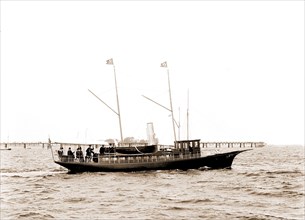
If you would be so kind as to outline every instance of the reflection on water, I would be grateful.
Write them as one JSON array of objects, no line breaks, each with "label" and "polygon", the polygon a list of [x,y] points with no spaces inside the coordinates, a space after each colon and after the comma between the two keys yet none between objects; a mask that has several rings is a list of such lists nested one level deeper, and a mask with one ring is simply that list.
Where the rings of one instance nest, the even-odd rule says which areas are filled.
[{"label": "reflection on water", "polygon": [[60,167],[53,162],[50,150],[39,147],[32,147],[28,149],[13,147],[11,151],[1,151],[1,219],[120,219],[124,218],[135,219],[288,219],[304,219],[304,149],[300,147],[268,147],[254,150],[240,154],[235,159],[231,170],[222,170],[156,171],[125,173],[94,173],[68,174],[66,169]]}]

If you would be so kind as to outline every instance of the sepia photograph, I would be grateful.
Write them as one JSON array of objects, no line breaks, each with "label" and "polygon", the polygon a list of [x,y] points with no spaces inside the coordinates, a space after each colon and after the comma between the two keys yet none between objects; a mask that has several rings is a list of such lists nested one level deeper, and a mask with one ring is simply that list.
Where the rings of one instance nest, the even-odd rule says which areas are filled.
[{"label": "sepia photograph", "polygon": [[0,1],[0,220],[32,219],[153,220],[207,219],[270,220],[303,220],[305,216],[305,134],[304,126],[305,88],[304,1],[262,1],[158,0],[112,1],[104,0],[22,1]]}]

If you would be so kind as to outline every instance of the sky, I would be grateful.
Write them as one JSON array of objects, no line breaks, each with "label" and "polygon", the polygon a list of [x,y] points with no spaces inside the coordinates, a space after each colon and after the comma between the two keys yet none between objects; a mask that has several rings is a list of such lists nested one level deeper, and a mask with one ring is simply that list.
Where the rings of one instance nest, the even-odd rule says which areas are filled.
[{"label": "sky", "polygon": [[[189,138],[204,141],[263,141],[269,144],[304,144],[304,1],[1,1],[1,116],[0,142],[12,141],[46,141],[50,137],[52,141],[85,142],[114,138],[120,139],[119,121],[117,116],[87,90],[89,89],[112,108],[117,110],[114,69],[116,74],[123,137],[133,137],[137,139],[146,139],[146,124],[152,121],[156,135],[160,143],[168,144],[173,143],[174,137],[170,112],[143,97],[143,94],[169,109],[170,103],[167,71],[169,73],[174,117],[180,128],[176,128],[177,138],[187,139],[187,121],[189,125]],[[113,58],[114,66],[106,64],[106,60]],[[168,69],[160,67],[161,63],[167,61]]]}]

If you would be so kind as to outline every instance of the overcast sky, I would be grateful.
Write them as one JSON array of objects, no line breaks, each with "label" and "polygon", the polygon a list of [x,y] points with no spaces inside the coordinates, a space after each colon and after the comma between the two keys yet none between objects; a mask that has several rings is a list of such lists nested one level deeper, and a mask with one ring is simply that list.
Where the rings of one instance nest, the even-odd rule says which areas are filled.
[{"label": "overcast sky", "polygon": [[142,97],[147,96],[165,106],[170,108],[166,67],[161,69],[160,64],[167,60],[171,83],[174,114],[176,121],[180,123],[180,139],[186,139],[187,94],[189,90],[189,124],[190,138],[199,138],[203,141],[262,141],[272,144],[304,144],[304,1],[132,1],[1,1],[1,141],[47,141],[49,136],[54,141],[85,141],[120,137],[118,117],[87,90],[90,89],[111,107],[117,110],[113,66],[106,64],[106,60],[112,58],[115,64],[124,137],[146,138],[146,123],[153,122],[156,135],[161,143],[172,143],[174,139],[170,112]]}]

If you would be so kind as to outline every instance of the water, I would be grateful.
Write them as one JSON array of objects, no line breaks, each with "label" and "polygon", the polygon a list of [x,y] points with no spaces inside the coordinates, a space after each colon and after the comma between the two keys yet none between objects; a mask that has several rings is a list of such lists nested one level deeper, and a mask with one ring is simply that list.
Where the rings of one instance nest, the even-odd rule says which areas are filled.
[{"label": "water", "polygon": [[304,219],[304,148],[299,146],[268,147],[255,149],[238,155],[233,162],[232,169],[224,170],[155,171],[127,173],[94,173],[68,174],[66,169],[60,167],[52,161],[51,151],[45,148],[34,146],[30,149],[25,149],[21,147],[12,147],[11,151],[0,151],[1,157],[1,219],[158,219]]}]

